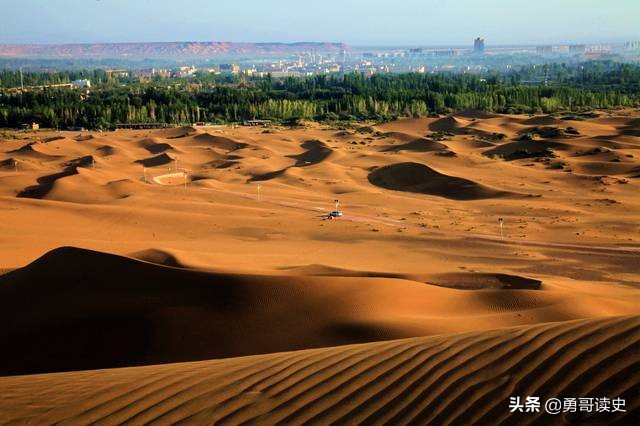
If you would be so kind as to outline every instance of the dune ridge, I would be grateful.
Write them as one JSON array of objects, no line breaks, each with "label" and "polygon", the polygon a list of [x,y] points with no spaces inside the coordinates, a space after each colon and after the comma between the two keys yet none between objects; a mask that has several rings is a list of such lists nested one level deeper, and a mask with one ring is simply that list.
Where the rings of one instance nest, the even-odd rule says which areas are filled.
[{"label": "dune ridge", "polygon": [[303,153],[286,156],[289,158],[296,160],[295,164],[283,168],[279,170],[258,174],[251,176],[248,181],[253,182],[265,181],[274,179],[278,177],[283,176],[295,168],[302,168],[322,163],[335,154],[333,150],[327,146],[324,142],[317,140],[309,140],[302,143],[300,147],[304,149]]},{"label": "dune ridge", "polygon": [[[0,378],[5,397],[0,400],[0,422],[12,424],[32,423],[45,424],[63,423],[146,424],[206,423],[229,424],[489,424],[539,423],[550,424],[583,423],[630,424],[638,414],[637,391],[640,343],[640,316],[592,319],[501,329],[492,331],[409,339],[213,361],[97,371]],[[625,413],[562,413],[554,416],[541,413],[510,413],[508,403],[511,396],[537,396],[543,402],[550,398],[579,397],[625,398]]]},{"label": "dune ridge", "polygon": [[473,200],[511,196],[516,195],[505,191],[501,191],[490,188],[467,179],[445,175],[423,164],[411,162],[388,165],[374,170],[367,177],[372,184],[391,190],[414,192],[457,200]]},{"label": "dune ridge", "polygon": [[[404,278],[349,276],[265,275],[222,273],[182,268],[179,260],[163,251],[149,250],[137,255],[160,264],[77,248],[66,247],[53,250],[25,267],[0,275],[0,337],[7,345],[0,355],[0,374],[22,374],[129,366],[238,356],[438,334],[447,332],[484,329],[558,319],[570,319],[605,315],[609,312],[633,313],[633,299],[623,301],[602,295],[596,303],[588,297],[561,292],[539,292],[529,284],[536,281],[517,277],[488,278],[493,290],[474,291],[446,288]],[[454,274],[433,281],[459,282],[473,289],[474,280],[481,287],[488,277]],[[499,289],[504,283],[526,289]],[[26,310],[31,313],[27,316],[19,315]]]}]

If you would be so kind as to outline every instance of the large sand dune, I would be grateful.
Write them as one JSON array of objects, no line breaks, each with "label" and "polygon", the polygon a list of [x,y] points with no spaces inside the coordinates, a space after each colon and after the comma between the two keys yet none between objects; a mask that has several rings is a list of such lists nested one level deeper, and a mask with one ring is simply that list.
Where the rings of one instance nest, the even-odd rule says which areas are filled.
[{"label": "large sand dune", "polygon": [[495,190],[467,179],[445,175],[425,165],[417,163],[400,163],[387,166],[374,170],[369,176],[369,181],[373,184],[389,189],[403,191],[416,192],[458,200],[473,200],[509,196],[508,192]]},{"label": "large sand dune", "polygon": [[[514,328],[485,332],[410,339],[214,361],[71,373],[1,378],[0,421],[5,424],[87,424],[91,423],[112,424],[213,424],[497,424],[633,424],[639,410],[637,397],[640,320],[636,316],[596,320],[584,320]],[[509,413],[509,397],[538,396],[543,403],[550,398],[599,398],[603,396],[626,399],[625,412],[611,413],[580,412],[551,415],[540,413]]]},{"label": "large sand dune", "polygon": [[[0,336],[7,346],[0,356],[0,375],[101,368],[226,357],[434,334],[455,330],[485,329],[546,320],[600,316],[608,309],[629,313],[634,313],[634,301],[603,295],[596,302],[586,295],[540,290],[540,281],[501,274],[443,274],[417,281],[420,277],[367,276],[363,274],[341,274],[334,270],[331,275],[310,271],[282,276],[218,273],[163,266],[182,266],[175,258],[157,251],[148,251],[137,255],[159,263],[145,263],[129,258],[74,248],[61,248],[47,254],[26,267],[0,276],[0,323],[5,324]],[[494,290],[468,291],[488,288]]]}]

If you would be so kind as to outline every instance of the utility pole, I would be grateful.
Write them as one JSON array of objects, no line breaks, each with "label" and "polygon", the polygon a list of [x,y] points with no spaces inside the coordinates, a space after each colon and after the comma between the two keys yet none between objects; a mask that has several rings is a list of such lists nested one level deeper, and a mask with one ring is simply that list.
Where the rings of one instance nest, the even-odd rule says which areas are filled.
[{"label": "utility pole", "polygon": [[257,185],[258,201],[261,201],[261,184],[259,184]]},{"label": "utility pole", "polygon": [[501,238],[504,239],[503,226],[504,221],[502,217],[501,216],[498,220],[500,228]]}]

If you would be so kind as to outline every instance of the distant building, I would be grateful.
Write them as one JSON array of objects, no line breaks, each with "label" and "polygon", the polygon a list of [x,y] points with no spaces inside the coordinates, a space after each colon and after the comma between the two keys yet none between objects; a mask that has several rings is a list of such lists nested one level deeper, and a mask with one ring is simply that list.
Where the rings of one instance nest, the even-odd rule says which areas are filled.
[{"label": "distant building", "polygon": [[341,71],[341,66],[338,64],[334,64],[326,67],[325,70],[326,73],[337,73]]},{"label": "distant building", "polygon": [[240,73],[240,66],[236,64],[220,64],[219,68],[221,73],[227,73],[236,74]]},{"label": "distant building", "polygon": [[301,77],[302,75],[300,72],[296,71],[291,71],[288,70],[284,71],[275,71],[268,73],[270,74],[272,78],[277,78],[296,77]]},{"label": "distant building", "polygon": [[457,54],[457,52],[456,51],[452,49],[447,49],[449,50],[437,50],[433,51],[434,56],[440,57],[447,56],[456,56]]},{"label": "distant building", "polygon": [[586,52],[586,45],[570,45],[569,48],[569,52],[573,54],[582,54]]},{"label": "distant building", "polygon": [[640,41],[635,41],[631,42],[626,42],[625,45],[625,49],[629,50],[633,50],[640,49]]},{"label": "distant building", "polygon": [[536,54],[541,55],[551,55],[553,52],[553,46],[537,46],[536,49]]},{"label": "distant building", "polygon": [[193,66],[182,66],[176,71],[175,75],[182,78],[187,77],[191,77],[195,75],[197,71],[196,67],[192,65]]},{"label": "distant building", "polygon": [[586,53],[599,53],[597,54],[609,53],[611,49],[611,45],[589,45],[586,49]]},{"label": "distant building", "polygon": [[116,130],[125,129],[157,129],[168,128],[172,125],[165,123],[126,123],[124,124],[116,124]]},{"label": "distant building", "polygon": [[243,122],[243,125],[246,126],[267,126],[271,124],[271,120],[257,120],[253,119],[255,120],[247,120]]},{"label": "distant building", "polygon": [[479,37],[474,40],[474,53],[477,54],[483,54],[485,50],[485,40]]},{"label": "distant building", "polygon": [[361,73],[366,76],[371,76],[375,74],[376,74],[377,70],[375,67],[371,67],[369,68],[365,68],[361,70]]},{"label": "distant building", "polygon": [[110,70],[105,70],[107,77],[113,77],[118,78],[120,77],[125,78],[129,76],[129,72],[125,70],[119,69],[108,69]]},{"label": "distant building", "polygon": [[134,71],[133,75],[137,78],[144,79],[150,79],[156,76],[164,77],[167,78],[171,77],[172,73],[170,69],[164,69],[151,68],[147,69],[143,69]]},{"label": "distant building", "polygon": [[86,88],[90,88],[91,86],[91,81],[87,79],[80,79],[78,80],[72,81],[72,87],[78,89]]}]

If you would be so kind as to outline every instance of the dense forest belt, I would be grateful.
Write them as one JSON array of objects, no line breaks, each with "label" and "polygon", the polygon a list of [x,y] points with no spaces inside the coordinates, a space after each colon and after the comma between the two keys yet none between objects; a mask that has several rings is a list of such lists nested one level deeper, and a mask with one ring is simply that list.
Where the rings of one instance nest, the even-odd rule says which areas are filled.
[{"label": "dense forest belt", "polygon": [[421,116],[473,109],[504,113],[545,113],[640,106],[640,66],[626,64],[594,62],[578,66],[552,65],[548,84],[530,85],[530,81],[539,77],[540,68],[525,68],[504,74],[492,73],[478,75],[460,74],[383,74],[366,77],[360,74],[283,79],[198,75],[191,79],[160,79],[144,83],[132,79],[116,80],[109,78],[100,70],[82,72],[27,74],[27,82],[40,85],[65,83],[74,78],[92,78],[93,85],[90,93],[76,90],[55,88],[21,92],[9,89],[20,81],[17,72],[3,71],[0,75],[0,127],[15,127],[34,121],[45,127],[62,127],[113,128],[116,124],[158,122],[175,124],[201,121],[216,122],[234,122],[256,118],[295,122],[300,119],[312,119],[322,121],[351,120],[369,120],[384,121],[400,117]]}]

